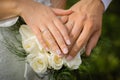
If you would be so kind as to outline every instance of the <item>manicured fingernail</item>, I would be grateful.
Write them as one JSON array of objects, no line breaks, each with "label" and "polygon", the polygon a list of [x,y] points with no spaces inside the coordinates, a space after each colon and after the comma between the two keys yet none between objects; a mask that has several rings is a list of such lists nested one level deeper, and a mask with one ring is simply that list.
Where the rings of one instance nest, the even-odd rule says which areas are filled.
[{"label": "manicured fingernail", "polygon": [[56,50],[56,52],[59,56],[61,53],[61,51],[60,50]]},{"label": "manicured fingernail", "polygon": [[64,48],[63,50],[64,54],[67,54],[68,52],[68,48]]},{"label": "manicured fingernail", "polygon": [[67,45],[70,45],[71,44],[70,40],[68,40],[66,41]]},{"label": "manicured fingernail", "polygon": [[70,60],[72,59],[72,56],[70,55],[65,59]]}]

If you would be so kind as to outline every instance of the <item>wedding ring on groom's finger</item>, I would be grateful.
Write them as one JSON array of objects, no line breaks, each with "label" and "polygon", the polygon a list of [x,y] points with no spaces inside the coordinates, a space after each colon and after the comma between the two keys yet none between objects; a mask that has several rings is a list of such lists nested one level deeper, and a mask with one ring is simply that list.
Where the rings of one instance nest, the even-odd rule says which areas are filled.
[{"label": "wedding ring on groom's finger", "polygon": [[75,26],[74,25],[74,21],[70,21],[66,24],[69,25],[71,27]]},{"label": "wedding ring on groom's finger", "polygon": [[66,24],[68,30],[70,33],[74,25],[74,21],[68,21]]}]

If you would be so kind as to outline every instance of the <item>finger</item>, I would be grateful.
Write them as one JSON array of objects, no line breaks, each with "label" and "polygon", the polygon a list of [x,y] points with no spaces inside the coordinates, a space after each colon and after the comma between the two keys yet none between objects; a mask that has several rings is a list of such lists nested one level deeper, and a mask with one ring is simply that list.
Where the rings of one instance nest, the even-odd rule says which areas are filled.
[{"label": "finger", "polygon": [[49,31],[45,26],[43,29],[42,27],[42,33],[43,37],[46,42],[47,46],[48,46],[50,51],[51,51],[51,50],[55,52],[59,55],[61,54],[61,52],[54,39]]},{"label": "finger", "polygon": [[[79,36],[81,32],[83,27],[83,23],[82,22],[84,21],[80,21],[78,24],[77,20],[75,24],[73,23],[69,23],[73,21],[69,21],[66,25],[68,28],[68,32],[69,30],[70,35],[69,35],[71,40],[71,44],[72,45],[68,46],[69,50],[71,50],[75,42]],[[74,27],[73,28],[73,26],[74,26]]]},{"label": "finger", "polygon": [[48,50],[48,46],[46,45],[44,40],[38,27],[31,27],[31,28],[33,32],[37,37],[39,41],[43,47],[44,48],[47,50]]},{"label": "finger", "polygon": [[63,38],[67,45],[70,45],[71,44],[70,40],[67,29],[66,28],[57,18],[53,21],[57,28],[60,32]]},{"label": "finger", "polygon": [[[73,46],[68,56],[67,57],[68,60],[70,60],[74,58],[78,52],[87,42],[92,32],[91,31],[92,26],[94,26],[89,22],[87,23],[86,23],[81,34],[81,36],[80,34],[77,40]],[[90,34],[90,32],[91,32],[91,33]]]},{"label": "finger", "polygon": [[89,56],[91,52],[91,51],[96,45],[100,36],[101,32],[102,31],[98,31],[94,33],[91,38],[88,42],[86,49],[86,55]]},{"label": "finger", "polygon": [[68,20],[69,17],[67,16],[62,16],[60,19],[63,24],[65,24]]},{"label": "finger", "polygon": [[55,40],[64,54],[67,54],[68,53],[68,49],[65,43],[63,38],[58,30],[55,26],[55,25],[51,23],[50,22],[48,26],[50,27],[48,27],[50,32],[51,32],[54,37]]},{"label": "finger", "polygon": [[56,14],[58,16],[62,16],[71,14],[73,11],[69,9],[70,10],[65,10],[53,8],[52,9],[55,15]]},{"label": "finger", "polygon": [[[83,20],[81,19],[80,21],[76,21],[76,23],[75,23],[73,28],[70,33],[71,41],[72,44],[71,45],[76,41],[80,34],[83,28]],[[72,24],[71,26],[73,26]]]},{"label": "finger", "polygon": [[73,21],[69,21],[65,24],[68,31],[68,33],[69,35],[74,25],[74,22]]}]

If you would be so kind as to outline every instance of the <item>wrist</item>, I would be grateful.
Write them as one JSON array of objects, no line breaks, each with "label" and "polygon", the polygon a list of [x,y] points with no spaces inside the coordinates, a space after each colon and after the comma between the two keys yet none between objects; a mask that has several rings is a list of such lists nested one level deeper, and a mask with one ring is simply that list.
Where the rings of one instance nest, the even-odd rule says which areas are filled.
[{"label": "wrist", "polygon": [[17,11],[20,17],[21,15],[22,14],[24,10],[25,10],[29,11],[25,8],[28,6],[29,1],[33,1],[31,0],[17,0],[17,6],[18,4],[17,9]]},{"label": "wrist", "polygon": [[0,16],[0,20],[5,19],[7,19],[13,17],[18,16],[19,12],[17,4],[18,4],[17,1],[18,0],[3,0],[1,1],[0,2],[0,11],[1,9]]},{"label": "wrist", "polygon": [[[22,17],[23,17],[27,16],[29,12],[28,11],[34,12],[35,9],[39,7],[42,8],[44,6],[42,4],[37,2],[34,0],[19,0],[19,8],[18,9],[20,14],[18,15]],[[34,14],[34,13],[33,12],[33,14]]]},{"label": "wrist", "polygon": [[15,12],[16,16],[19,16],[20,15],[20,11],[19,6],[20,8],[19,1],[20,0],[14,0],[14,11],[12,12]]}]

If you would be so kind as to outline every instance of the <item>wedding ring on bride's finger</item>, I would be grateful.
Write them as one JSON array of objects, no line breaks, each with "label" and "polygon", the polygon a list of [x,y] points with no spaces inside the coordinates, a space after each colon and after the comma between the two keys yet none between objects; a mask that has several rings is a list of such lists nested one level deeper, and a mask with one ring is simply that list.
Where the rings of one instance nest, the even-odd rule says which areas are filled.
[{"label": "wedding ring on bride's finger", "polygon": [[41,29],[41,33],[43,34],[49,31],[46,27],[45,29]]}]

